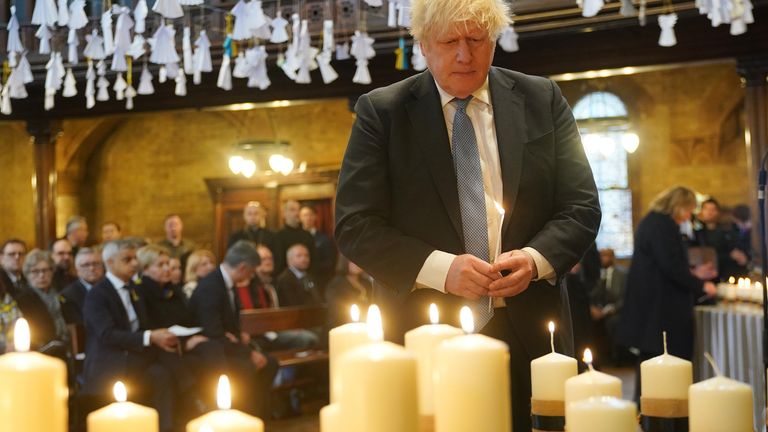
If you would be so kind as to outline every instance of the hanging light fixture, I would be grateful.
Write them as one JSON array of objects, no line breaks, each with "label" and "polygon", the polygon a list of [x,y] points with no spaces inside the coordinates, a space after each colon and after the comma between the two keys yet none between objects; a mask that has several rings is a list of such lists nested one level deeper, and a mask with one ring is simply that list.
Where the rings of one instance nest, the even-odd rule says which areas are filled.
[{"label": "hanging light fixture", "polygon": [[632,154],[638,149],[640,141],[639,137],[636,133],[630,132],[625,132],[622,137],[621,141],[624,148],[628,153]]}]

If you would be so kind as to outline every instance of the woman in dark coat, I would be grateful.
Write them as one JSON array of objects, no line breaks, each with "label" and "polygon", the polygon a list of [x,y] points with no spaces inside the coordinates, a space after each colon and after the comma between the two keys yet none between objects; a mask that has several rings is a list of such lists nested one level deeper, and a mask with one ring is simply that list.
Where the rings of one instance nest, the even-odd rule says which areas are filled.
[{"label": "woman in dark coat", "polygon": [[[703,267],[690,270],[687,253],[680,234],[679,225],[690,218],[696,206],[695,193],[686,187],[671,187],[657,196],[651,204],[650,212],[640,221],[635,234],[634,252],[627,279],[623,311],[617,332],[617,344],[639,350],[638,371],[639,376],[639,363],[663,353],[662,331],[666,331],[668,336],[668,353],[690,360],[693,353],[693,310],[696,297],[702,290],[711,296],[717,292],[714,283],[703,281],[714,278],[712,267]],[[636,388],[636,394],[639,394],[639,379]]]}]

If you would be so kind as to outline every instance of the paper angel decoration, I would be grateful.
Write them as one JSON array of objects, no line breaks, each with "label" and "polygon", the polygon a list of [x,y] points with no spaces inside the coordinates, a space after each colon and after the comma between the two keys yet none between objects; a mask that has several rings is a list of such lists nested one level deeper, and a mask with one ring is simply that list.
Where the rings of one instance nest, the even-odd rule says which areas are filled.
[{"label": "paper angel decoration", "polygon": [[300,66],[299,51],[301,29],[301,21],[299,15],[294,13],[291,17],[292,23],[292,42],[289,44],[284,56],[284,61],[279,66],[284,72],[288,78],[294,81],[296,80],[296,72]]},{"label": "paper angel decoration", "polygon": [[135,34],[133,41],[127,53],[126,54],[130,56],[135,60],[139,59],[140,57],[144,55],[146,51],[145,48],[145,44],[146,42],[144,38],[141,34]]},{"label": "paper angel decoration", "polygon": [[52,27],[58,22],[58,12],[54,0],[37,0],[35,3],[31,23],[38,25],[46,25]]},{"label": "paper angel decoration", "polygon": [[96,74],[94,69],[92,60],[89,59],[87,62],[88,65],[86,75],[86,87],[85,91],[86,101],[86,108],[91,109],[95,104],[95,86]]},{"label": "paper angel decoration", "polygon": [[210,42],[207,36],[206,30],[201,30],[198,38],[195,42],[196,50],[195,48],[193,63],[193,80],[194,84],[200,84],[201,80],[201,72],[212,72],[212,61],[210,51]]},{"label": "paper angel decoration", "polygon": [[183,6],[195,6],[200,5],[204,3],[204,0],[179,0],[179,3]]},{"label": "paper angel decoration", "polygon": [[109,83],[106,77],[106,65],[102,59],[97,64],[97,75],[98,77],[96,85],[98,89],[96,99],[98,101],[109,101],[109,93],[108,91]]},{"label": "paper angel decoration", "polygon": [[217,87],[227,91],[230,91],[232,88],[232,73],[230,65],[231,61],[229,54],[225,52],[222,57],[222,61],[217,79]]},{"label": "paper angel decoration", "polygon": [[621,0],[620,16],[628,17],[634,16],[638,13],[634,6],[632,2],[632,0]]},{"label": "paper angel decoration", "polygon": [[356,59],[356,64],[357,68],[352,80],[353,83],[362,84],[366,85],[372,82],[370,74],[368,67],[368,60],[363,58]]},{"label": "paper angel decoration", "polygon": [[0,113],[5,114],[3,115],[8,115],[12,114],[12,107],[10,99],[10,87],[6,85],[0,92]]},{"label": "paper angel decoration", "polygon": [[498,42],[500,46],[504,51],[509,52],[515,52],[519,50],[518,39],[518,35],[515,31],[513,25],[507,25],[502,31]]},{"label": "paper angel decoration", "polygon": [[97,30],[93,29],[91,35],[86,35],[86,39],[87,43],[83,53],[85,57],[95,60],[103,60],[106,56],[103,44],[103,38],[99,35]]},{"label": "paper angel decoration", "polygon": [[127,70],[127,65],[125,57],[130,49],[132,43],[130,30],[133,26],[133,21],[130,17],[130,9],[126,7],[113,6],[113,15],[118,15],[114,39],[114,53],[110,70],[123,72]]},{"label": "paper angel decoration", "polygon": [[170,79],[175,80],[176,78],[180,73],[180,68],[178,62],[173,62],[165,65],[165,73],[168,79]]},{"label": "paper angel decoration", "polygon": [[13,99],[24,99],[28,97],[28,94],[25,87],[25,83],[21,72],[18,67],[11,71],[7,81],[5,87],[9,92],[9,97]]},{"label": "paper angel decoration", "polygon": [[89,22],[88,17],[85,11],[86,3],[85,5],[85,0],[74,0],[69,6],[69,20],[68,27],[71,29],[81,29],[85,27]]},{"label": "paper angel decoration", "polygon": [[68,63],[75,65],[79,62],[78,57],[78,51],[79,39],[77,35],[77,30],[73,28],[69,29],[67,41],[68,49]]},{"label": "paper angel decoration", "polygon": [[[20,27],[19,22],[16,16],[16,7],[11,5],[10,12],[11,12],[10,19],[7,26],[8,35],[7,46],[7,51],[9,54],[9,58],[11,53],[20,53],[24,51],[24,47],[21,41],[19,30]],[[12,68],[16,64],[11,64]]]},{"label": "paper angel decoration", "polygon": [[332,53],[335,45],[334,40],[334,20],[324,20],[323,24],[322,41],[322,51],[326,51]]},{"label": "paper angel decoration", "polygon": [[749,0],[734,0],[734,7],[732,13],[732,18],[730,30],[730,34],[735,36],[743,34],[747,31],[747,25],[754,23],[753,8],[753,3]]},{"label": "paper angel decoration", "polygon": [[337,44],[336,46],[336,50],[335,54],[336,60],[341,61],[346,60],[350,58],[350,47],[348,42],[344,42],[343,44]]},{"label": "paper angel decoration", "polygon": [[674,30],[674,27],[677,21],[677,13],[671,13],[669,14],[663,14],[658,16],[658,22],[661,28],[661,32],[658,44],[663,47],[670,47],[676,45],[677,42]]},{"label": "paper angel decoration", "polygon": [[380,7],[383,5],[382,0],[365,0],[365,3],[372,7]]},{"label": "paper angel decoration", "polygon": [[116,100],[120,101],[124,99],[124,92],[127,87],[127,83],[123,77],[123,73],[118,73],[112,88],[116,95]]},{"label": "paper angel decoration", "polygon": [[183,73],[177,73],[175,80],[176,84],[175,89],[175,95],[180,96],[186,96],[187,94],[186,79],[186,75]]},{"label": "paper angel decoration", "polygon": [[142,68],[139,85],[137,91],[138,94],[143,95],[152,95],[155,91],[152,82],[153,77],[146,64]]},{"label": "paper angel decoration", "polygon": [[397,13],[399,0],[388,0],[388,13],[387,26],[391,28],[395,28],[398,26],[397,21]]},{"label": "paper angel decoration", "polygon": [[71,68],[68,68],[66,74],[64,81],[64,86],[63,90],[62,95],[67,98],[76,96],[77,94],[76,81],[73,73]]},{"label": "paper angel decoration", "polygon": [[261,91],[266,89],[272,84],[268,76],[266,63],[267,55],[266,49],[263,45],[248,49],[245,56],[248,70],[248,75],[249,79],[246,85],[250,88],[259,88]]},{"label": "paper angel decoration", "polygon": [[413,47],[413,53],[411,59],[412,66],[414,70],[419,71],[424,71],[427,67],[426,60],[422,53],[420,45],[418,41],[414,40]]},{"label": "paper angel decoration", "polygon": [[247,17],[248,27],[253,37],[266,40],[271,38],[270,24],[272,20],[264,14],[262,6],[262,1],[258,0],[251,0],[247,5],[247,9],[248,13]]},{"label": "paper angel decoration", "polygon": [[411,25],[410,20],[411,0],[399,0],[397,7],[398,7],[398,26],[405,27],[409,28]]},{"label": "paper angel decoration", "polygon": [[316,58],[318,64],[320,69],[322,79],[325,84],[328,84],[334,81],[338,78],[338,74],[335,70],[330,64],[332,57],[331,51],[322,51]]},{"label": "paper angel decoration", "polygon": [[352,38],[352,46],[350,50],[351,55],[356,58],[356,71],[352,81],[359,84],[371,84],[371,79],[368,67],[368,59],[375,57],[375,51],[373,48],[374,39],[367,36],[367,33],[357,30]]},{"label": "paper angel decoration", "polygon": [[235,64],[232,73],[233,77],[238,78],[245,78],[248,76],[246,60],[245,59],[245,55],[243,51],[240,51],[235,59]]},{"label": "paper angel decoration", "polygon": [[245,0],[239,0],[236,4],[229,12],[235,17],[232,35],[234,40],[245,40],[250,39],[251,35],[247,20],[249,15],[248,7],[244,1]]},{"label": "paper angel decoration", "polygon": [[189,75],[193,74],[193,57],[191,37],[191,28],[186,26],[183,28],[182,47],[182,53],[183,65],[184,73]]},{"label": "paper angel decoration", "polygon": [[179,0],[157,0],[153,6],[152,10],[157,13],[168,19],[174,19],[182,17],[184,15]]},{"label": "paper angel decoration", "polygon": [[308,20],[302,20],[298,48],[296,54],[296,58],[298,61],[298,65],[295,83],[306,84],[311,83],[310,71],[316,69],[317,65],[314,60],[319,51],[318,49],[310,46],[311,40],[308,29]]},{"label": "paper angel decoration", "polygon": [[604,4],[604,0],[583,0],[582,17],[592,17],[598,14],[598,13],[602,8]]},{"label": "paper angel decoration", "polygon": [[68,25],[69,21],[69,10],[67,0],[58,0],[58,13],[57,22],[58,26],[63,27]]},{"label": "paper angel decoration", "polygon": [[108,56],[114,52],[114,41],[112,29],[112,14],[111,9],[109,9],[103,13],[101,19],[102,36],[103,40],[104,51]]},{"label": "paper angel decoration", "polygon": [[51,54],[50,41],[52,35],[49,28],[45,25],[41,25],[36,32],[35,35],[40,40],[39,47],[39,54]]},{"label": "paper angel decoration", "polygon": [[45,67],[47,71],[44,86],[45,93],[44,104],[44,110],[51,110],[54,106],[54,98],[57,91],[62,88],[63,79],[66,74],[61,59],[60,53],[56,52],[52,52],[50,58]]},{"label": "paper angel decoration", "polygon": [[180,61],[178,54],[176,51],[174,38],[175,32],[172,26],[161,24],[153,36],[154,44],[150,58],[150,61],[157,64],[163,64],[176,63]]},{"label": "paper angel decoration", "polygon": [[17,64],[16,69],[18,73],[22,83],[27,84],[34,82],[34,76],[32,72],[31,66],[28,60],[25,53],[21,55],[21,56]]},{"label": "paper angel decoration", "polygon": [[271,24],[273,28],[269,41],[272,43],[283,43],[289,40],[289,36],[287,30],[288,21],[284,19],[280,14],[272,20]]},{"label": "paper angel decoration", "polygon": [[146,30],[146,19],[148,15],[148,8],[146,0],[139,0],[134,8],[133,15],[135,23],[134,32],[139,34],[143,34]]},{"label": "paper angel decoration", "polygon": [[129,85],[126,89],[125,91],[126,107],[127,110],[133,110],[134,106],[134,104],[133,99],[136,97],[137,93],[133,86]]}]

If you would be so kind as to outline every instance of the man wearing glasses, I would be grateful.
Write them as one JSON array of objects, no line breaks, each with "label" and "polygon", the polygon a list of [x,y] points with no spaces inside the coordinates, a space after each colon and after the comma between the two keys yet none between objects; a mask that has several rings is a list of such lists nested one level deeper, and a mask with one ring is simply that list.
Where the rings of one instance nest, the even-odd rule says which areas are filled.
[{"label": "man wearing glasses", "polygon": [[27,251],[26,242],[16,238],[11,238],[4,243],[2,249],[2,254],[0,257],[0,265],[4,271],[0,272],[0,277],[11,292],[27,287],[27,283],[22,273],[23,262]]},{"label": "man wearing glasses", "polygon": [[93,248],[86,247],[79,250],[75,259],[75,265],[77,273],[77,280],[70,284],[61,293],[62,311],[65,321],[72,324],[83,325],[83,316],[82,312],[85,301],[85,296],[92,286],[102,280],[104,276],[104,266],[99,251]]}]

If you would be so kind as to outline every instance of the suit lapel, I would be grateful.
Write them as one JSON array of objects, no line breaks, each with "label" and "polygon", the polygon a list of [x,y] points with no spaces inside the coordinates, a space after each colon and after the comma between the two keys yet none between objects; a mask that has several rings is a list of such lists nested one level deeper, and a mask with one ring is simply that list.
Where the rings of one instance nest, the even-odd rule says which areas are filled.
[{"label": "suit lapel", "polygon": [[[525,104],[525,96],[515,89],[515,83],[513,79],[504,75],[492,67],[489,74],[489,87],[493,109],[494,120],[502,174],[503,190],[503,206],[509,216],[514,210],[519,187],[522,167],[522,152],[527,139]],[[506,233],[511,219],[510,217],[505,217],[501,233]]]},{"label": "suit lapel", "polygon": [[120,325],[124,328],[130,330],[130,324],[125,306],[122,301],[114,285],[107,278],[106,280],[108,288],[106,292],[107,295],[116,306],[119,312],[118,311],[121,321]]},{"label": "suit lapel", "polygon": [[447,212],[459,238],[463,239],[459,202],[457,188],[457,183],[443,111],[441,106],[440,97],[431,74],[427,71],[423,73],[410,90],[415,100],[405,105],[412,124],[413,142],[418,143],[422,148],[427,165],[436,188],[445,206]]}]

